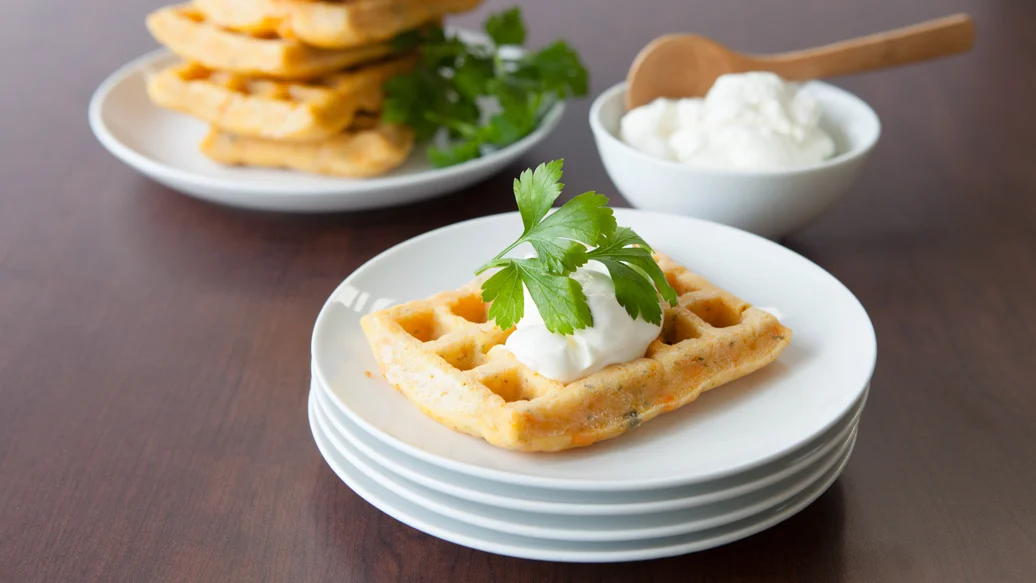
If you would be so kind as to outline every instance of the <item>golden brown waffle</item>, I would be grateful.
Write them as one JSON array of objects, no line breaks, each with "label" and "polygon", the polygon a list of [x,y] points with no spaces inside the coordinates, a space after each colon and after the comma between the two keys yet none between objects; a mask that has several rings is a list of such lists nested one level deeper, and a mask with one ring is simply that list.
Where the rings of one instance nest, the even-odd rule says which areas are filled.
[{"label": "golden brown waffle", "polygon": [[612,366],[567,385],[541,376],[522,364],[502,345],[510,333],[486,321],[488,306],[481,301],[480,280],[464,288],[368,314],[360,321],[384,377],[430,417],[451,428],[481,437],[498,447],[529,451],[559,451],[616,437],[645,421],[695,400],[701,393],[755,371],[772,362],[790,341],[791,331],[766,312],[753,307],[659,254],[658,263],[679,296],[679,305],[665,310],[662,333],[648,348],[644,358]]},{"label": "golden brown waffle", "polygon": [[358,178],[383,174],[401,165],[406,159],[413,146],[414,140],[412,132],[406,127],[382,124],[370,129],[350,130],[326,140],[315,142],[294,143],[238,136],[212,128],[200,145],[201,151],[212,160],[226,164],[290,169],[308,172]]},{"label": "golden brown waffle", "polygon": [[268,35],[255,35],[227,30],[207,21],[203,14],[190,4],[163,7],[147,16],[147,25],[152,35],[162,44],[186,60],[199,63],[209,68],[246,75],[262,76],[280,79],[310,79],[385,57],[392,52],[391,43],[381,43],[346,49],[323,49],[309,46],[297,40]]},{"label": "golden brown waffle", "polygon": [[147,88],[150,99],[160,106],[190,114],[233,134],[287,141],[312,141],[331,138],[352,124],[358,112],[378,112],[383,100],[382,84],[388,79],[411,68],[416,60],[412,57],[403,57],[323,77],[310,82],[276,81],[216,71],[196,63],[181,63],[163,70],[149,79]]},{"label": "golden brown waffle", "polygon": [[311,45],[327,48],[348,48],[390,39],[401,32],[414,28],[440,18],[446,14],[464,12],[475,8],[482,0],[361,0],[339,1],[289,0],[195,0],[194,4],[210,21],[225,28],[263,35],[275,34],[287,38],[294,38]]}]

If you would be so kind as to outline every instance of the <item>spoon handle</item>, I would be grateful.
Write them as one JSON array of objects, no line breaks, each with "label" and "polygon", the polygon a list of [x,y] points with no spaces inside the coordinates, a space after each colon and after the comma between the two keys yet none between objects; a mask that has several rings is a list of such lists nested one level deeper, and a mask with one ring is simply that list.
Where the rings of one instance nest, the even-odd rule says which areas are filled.
[{"label": "spoon handle", "polygon": [[849,74],[912,63],[963,52],[971,48],[974,40],[974,27],[971,18],[965,14],[956,14],[893,30],[874,34],[810,49],[752,58],[764,70],[772,71],[789,80],[804,80]]}]

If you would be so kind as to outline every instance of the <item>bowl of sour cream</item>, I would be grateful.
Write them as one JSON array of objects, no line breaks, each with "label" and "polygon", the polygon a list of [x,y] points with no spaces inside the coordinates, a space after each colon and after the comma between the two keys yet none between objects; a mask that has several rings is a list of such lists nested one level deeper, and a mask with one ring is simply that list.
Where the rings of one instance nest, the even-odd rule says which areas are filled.
[{"label": "bowl of sour cream", "polygon": [[590,124],[606,170],[626,200],[634,207],[707,219],[775,239],[791,234],[813,221],[849,190],[880,135],[880,122],[874,111],[861,99],[831,84],[815,81],[801,85],[790,83],[771,73],[755,72],[720,76],[704,99],[660,99],[628,112],[624,104],[625,82],[614,86],[600,95],[590,107]]}]

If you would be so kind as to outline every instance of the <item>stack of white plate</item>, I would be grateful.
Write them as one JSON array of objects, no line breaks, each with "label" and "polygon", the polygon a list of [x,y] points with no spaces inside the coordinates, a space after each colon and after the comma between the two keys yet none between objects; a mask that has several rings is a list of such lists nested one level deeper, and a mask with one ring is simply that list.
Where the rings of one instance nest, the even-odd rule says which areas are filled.
[{"label": "stack of white plate", "polygon": [[771,306],[795,336],[776,364],[709,392],[688,406],[661,416],[616,439],[567,452],[529,454],[498,449],[481,440],[448,429],[425,416],[382,379],[358,323],[362,313],[457,287],[470,279],[471,271],[513,240],[522,228],[517,213],[465,222],[423,235],[383,253],[352,274],[335,292],[321,311],[314,331],[310,423],[322,456],[349,487],[383,512],[433,536],[489,552],[534,559],[591,562],[637,560],[681,554],[725,544],[771,527],[809,505],[835,481],[847,464],[856,439],[876,355],[874,329],[857,299],[829,273],[785,248],[749,234],[705,221],[618,209],[618,222],[642,233],[659,250],[743,298],[761,306]]}]

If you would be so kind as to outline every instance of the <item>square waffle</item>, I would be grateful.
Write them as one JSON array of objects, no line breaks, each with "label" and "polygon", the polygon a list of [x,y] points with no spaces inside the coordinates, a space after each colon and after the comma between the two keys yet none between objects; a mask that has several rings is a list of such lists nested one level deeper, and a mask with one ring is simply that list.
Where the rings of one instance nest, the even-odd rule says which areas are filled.
[{"label": "square waffle", "polygon": [[387,56],[393,51],[390,42],[345,49],[323,49],[306,45],[297,40],[268,35],[251,34],[231,31],[220,27],[207,20],[203,14],[190,4],[163,7],[147,17],[147,27],[156,40],[186,60],[199,63],[209,68],[246,75],[264,76],[280,79],[310,79]]},{"label": "square waffle", "polygon": [[378,112],[383,100],[382,84],[392,76],[410,69],[415,60],[412,56],[389,60],[351,70],[335,73],[309,82],[269,80],[212,70],[200,64],[188,62],[168,67],[149,79],[147,88],[150,99],[161,106],[193,115],[227,132],[243,136],[273,139],[284,141],[313,141],[331,138],[352,124],[358,112]]},{"label": "square waffle", "polygon": [[254,34],[267,35],[275,34],[283,37],[296,39],[311,45],[326,48],[348,48],[387,40],[402,32],[439,19],[446,14],[464,12],[475,8],[482,0],[360,0],[342,1],[290,0],[195,0],[194,5],[212,22],[222,27]]},{"label": "square waffle", "polygon": [[501,448],[530,451],[559,451],[615,437],[664,412],[671,411],[696,399],[700,394],[771,364],[790,341],[791,332],[769,313],[753,307],[660,254],[655,257],[679,297],[678,306],[665,308],[662,333],[650,344],[643,358],[615,365],[568,384],[546,378],[520,363],[503,345],[512,330],[502,330],[486,320],[489,305],[482,302],[479,279],[456,291],[444,292],[430,298],[399,305],[364,316],[360,322],[384,377],[427,415],[450,428],[480,437]]},{"label": "square waffle", "polygon": [[200,146],[201,152],[214,161],[226,164],[290,169],[307,172],[358,178],[383,174],[401,165],[406,159],[413,146],[414,140],[412,132],[406,127],[380,124],[367,128],[368,122],[364,119],[350,129],[327,140],[295,143],[239,136],[212,127]]}]

